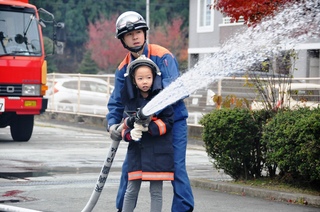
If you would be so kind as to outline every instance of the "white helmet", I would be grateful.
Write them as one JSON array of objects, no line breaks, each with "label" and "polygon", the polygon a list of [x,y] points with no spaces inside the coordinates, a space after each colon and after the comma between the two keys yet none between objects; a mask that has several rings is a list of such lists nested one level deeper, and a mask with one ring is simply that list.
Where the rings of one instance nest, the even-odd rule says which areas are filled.
[{"label": "white helmet", "polygon": [[[143,49],[143,47],[146,42],[146,31],[149,29],[144,19],[139,13],[132,11],[127,11],[129,12],[125,12],[119,16],[116,22],[116,37],[121,40],[122,43],[124,47],[125,48],[132,52],[138,52]],[[145,39],[143,45],[136,47],[131,47],[127,46],[123,39],[122,39],[125,33],[140,29],[144,31]]]},{"label": "white helmet", "polygon": [[119,16],[116,22],[116,37],[119,39],[121,39],[124,34],[131,31],[139,29],[146,31],[149,29],[144,19],[139,13],[132,11],[128,11],[126,12],[125,12]]}]

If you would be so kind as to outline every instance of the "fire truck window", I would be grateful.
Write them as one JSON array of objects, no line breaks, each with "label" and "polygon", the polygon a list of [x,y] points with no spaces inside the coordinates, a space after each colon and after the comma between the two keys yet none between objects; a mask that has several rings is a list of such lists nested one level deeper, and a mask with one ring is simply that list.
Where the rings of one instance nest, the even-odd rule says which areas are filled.
[{"label": "fire truck window", "polygon": [[7,53],[14,53],[18,55],[20,54],[25,56],[32,55],[40,55],[41,53],[40,37],[39,36],[38,25],[35,18],[33,14],[29,13],[16,12],[12,11],[1,11],[0,16],[0,28],[3,33],[4,37],[3,41],[3,45]]}]

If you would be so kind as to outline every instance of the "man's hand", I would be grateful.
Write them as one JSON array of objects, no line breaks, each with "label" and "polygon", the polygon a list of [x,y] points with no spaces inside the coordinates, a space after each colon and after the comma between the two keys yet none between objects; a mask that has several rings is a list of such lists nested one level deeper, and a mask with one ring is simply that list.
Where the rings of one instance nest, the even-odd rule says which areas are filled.
[{"label": "man's hand", "polygon": [[118,126],[119,128],[120,124],[115,124],[111,126],[109,130],[110,132],[110,138],[115,141],[121,141],[122,139],[121,132],[118,131]]},{"label": "man's hand", "polygon": [[142,136],[142,131],[138,129],[135,128],[130,131],[130,135],[132,139],[132,140],[136,141],[140,141],[140,140]]}]

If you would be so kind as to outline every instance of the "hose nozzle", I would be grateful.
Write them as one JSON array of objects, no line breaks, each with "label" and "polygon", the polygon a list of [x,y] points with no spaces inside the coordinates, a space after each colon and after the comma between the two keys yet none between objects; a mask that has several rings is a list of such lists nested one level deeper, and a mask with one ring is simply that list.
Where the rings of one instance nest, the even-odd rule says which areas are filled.
[{"label": "hose nozzle", "polygon": [[141,108],[137,111],[136,116],[136,123],[143,125],[145,127],[147,127],[151,120],[151,116],[147,116],[143,114],[142,109],[144,108]]}]

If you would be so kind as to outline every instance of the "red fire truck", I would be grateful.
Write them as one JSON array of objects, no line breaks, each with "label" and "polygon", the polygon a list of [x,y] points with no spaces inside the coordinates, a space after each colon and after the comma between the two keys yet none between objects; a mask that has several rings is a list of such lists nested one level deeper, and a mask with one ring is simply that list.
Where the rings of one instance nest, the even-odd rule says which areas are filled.
[{"label": "red fire truck", "polygon": [[[0,0],[0,128],[10,126],[11,135],[14,141],[28,141],[31,137],[33,131],[34,121],[34,116],[43,113],[47,107],[47,99],[43,98],[47,89],[46,83],[47,73],[47,63],[45,59],[44,41],[42,34],[42,27],[49,23],[52,28],[52,37],[53,47],[59,40],[59,30],[63,30],[64,23],[56,23],[52,14],[42,8],[38,9],[36,6],[29,4],[27,0],[14,1],[12,0]],[[43,15],[46,19],[42,19]]]}]

